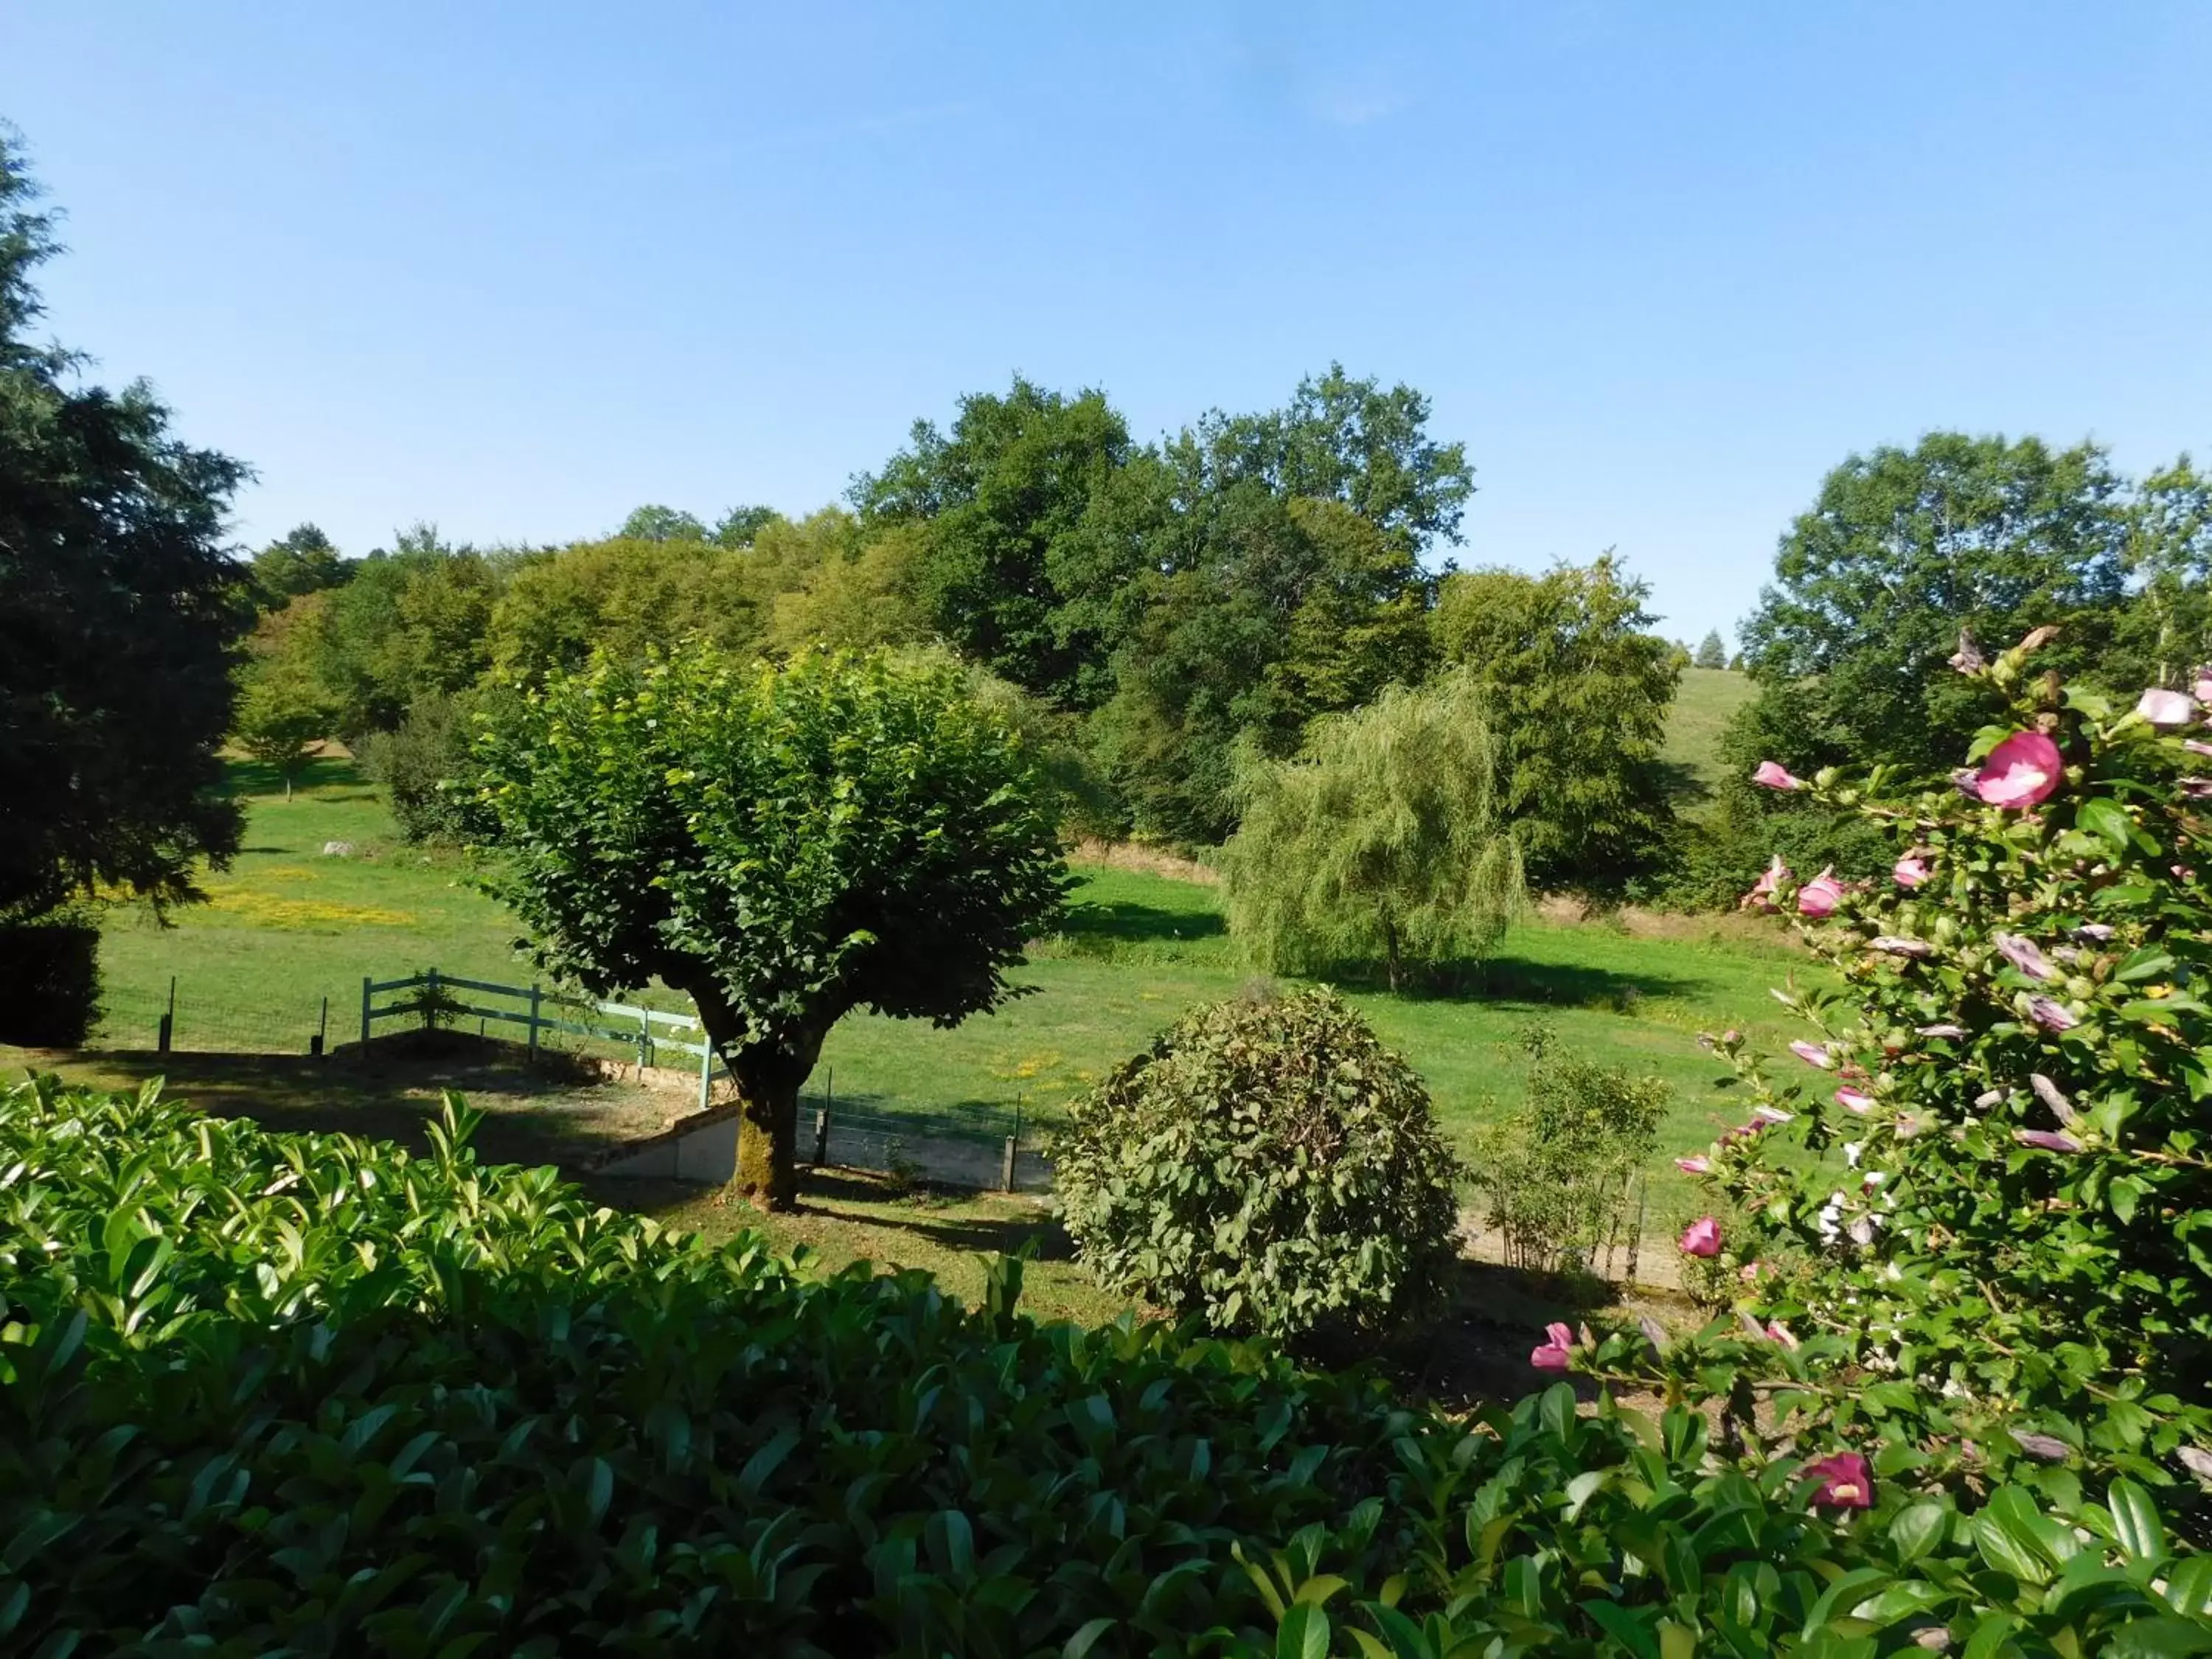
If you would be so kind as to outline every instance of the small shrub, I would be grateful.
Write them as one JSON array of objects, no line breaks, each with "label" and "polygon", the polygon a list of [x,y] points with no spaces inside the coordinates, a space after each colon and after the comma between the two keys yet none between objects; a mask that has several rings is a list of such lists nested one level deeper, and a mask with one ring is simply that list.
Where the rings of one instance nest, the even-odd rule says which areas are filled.
[{"label": "small shrub", "polygon": [[427,693],[416,698],[395,731],[374,732],[362,741],[362,759],[371,778],[385,786],[393,817],[404,838],[412,843],[461,840],[467,832],[476,713],[491,692],[467,691],[454,694]]},{"label": "small shrub", "polygon": [[1541,1273],[1593,1271],[1599,1255],[1626,1244],[1633,1259],[1636,1219],[1631,1209],[1636,1182],[1656,1146],[1657,1129],[1668,1109],[1671,1092],[1663,1080],[1574,1059],[1560,1053],[1554,1032],[1539,1025],[1523,1035],[1530,1061],[1526,1103],[1520,1109],[1486,1127],[1477,1143],[1474,1181],[1488,1202],[1488,1224],[1502,1235],[1508,1265]]},{"label": "small shrub", "polygon": [[1291,1340],[1382,1332],[1430,1299],[1454,1250],[1457,1164],[1437,1133],[1428,1096],[1416,1074],[1333,993],[1313,989],[1284,1000],[1239,1000],[1197,1010],[1071,1107],[1068,1127],[1051,1146],[1062,1209],[1080,1255],[1102,1284],[1203,1318],[1212,1328]]},{"label": "small shrub", "polygon": [[0,1042],[36,1048],[75,1048],[82,1046],[98,1016],[98,927],[74,911],[64,911],[33,921],[0,927]]}]

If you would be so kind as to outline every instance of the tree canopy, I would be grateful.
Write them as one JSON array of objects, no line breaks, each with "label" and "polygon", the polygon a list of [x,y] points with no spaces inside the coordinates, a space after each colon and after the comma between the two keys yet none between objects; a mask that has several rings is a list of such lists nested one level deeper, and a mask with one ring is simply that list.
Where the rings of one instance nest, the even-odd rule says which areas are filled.
[{"label": "tree canopy", "polygon": [[1531,883],[1540,887],[1615,885],[1650,862],[1674,821],[1660,750],[1680,672],[1675,647],[1649,630],[1654,619],[1644,608],[1649,587],[1626,577],[1608,555],[1585,567],[1559,566],[1539,577],[1497,568],[1457,574],[1445,580],[1432,622],[1437,648],[1445,662],[1459,665],[1479,691],[1497,737],[1498,805],[1516,836]]},{"label": "tree canopy", "polygon": [[304,523],[256,551],[250,563],[257,601],[264,610],[280,610],[293,599],[343,584],[350,577],[352,568],[325,533],[313,523]]},{"label": "tree canopy", "polygon": [[696,645],[638,663],[601,655],[579,674],[557,674],[494,723],[480,750],[479,830],[501,861],[494,887],[529,928],[529,946],[544,968],[600,994],[662,981],[690,996],[741,1091],[738,1188],[778,1208],[794,1201],[797,1096],[834,1024],[854,1008],[951,1025],[1014,994],[1005,972],[1060,914],[1063,876],[1048,787],[1009,723],[969,695],[962,668],[945,659],[808,653],[778,669]]},{"label": "tree canopy", "polygon": [[1863,757],[1933,767],[1964,744],[1986,714],[1974,690],[1947,667],[1963,627],[1982,638],[2014,637],[2044,623],[2062,625],[2058,666],[2071,671],[2094,658],[2124,588],[2129,523],[2123,481],[2094,444],[2056,452],[2039,440],[1933,432],[1910,450],[1886,446],[1850,458],[1826,477],[1814,502],[1780,540],[1775,577],[1741,633],[1753,673],[1768,684],[1818,677],[1826,717]]},{"label": "tree canopy", "polygon": [[170,412],[142,382],[116,392],[76,382],[81,359],[29,337],[42,313],[33,273],[58,249],[15,134],[0,125],[0,919],[38,915],[94,886],[128,888],[166,902],[190,896],[198,862],[225,860],[239,845],[240,813],[221,793],[218,749],[231,724],[230,653],[252,617],[222,541],[224,512],[247,469],[225,455],[187,444],[172,432]]},{"label": "tree canopy", "polygon": [[1522,891],[1521,858],[1498,798],[1498,745],[1486,699],[1470,675],[1458,672],[1418,689],[1390,687],[1364,708],[1316,720],[1299,756],[1284,763],[1246,758],[1239,781],[1247,802],[1243,823],[1223,851],[1230,929],[1263,969],[1301,974],[1379,966],[1394,988],[1411,975],[1477,961],[1492,949],[1518,907]]}]

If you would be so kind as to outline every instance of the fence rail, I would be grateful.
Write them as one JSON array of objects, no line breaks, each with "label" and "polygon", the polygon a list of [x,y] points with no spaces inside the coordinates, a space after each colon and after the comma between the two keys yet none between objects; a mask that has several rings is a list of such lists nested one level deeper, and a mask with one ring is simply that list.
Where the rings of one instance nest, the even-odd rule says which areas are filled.
[{"label": "fence rail", "polygon": [[[698,1060],[700,1106],[709,1104],[717,1054],[699,1018],[612,1001],[590,1001],[547,994],[541,985],[512,986],[445,975],[433,967],[412,976],[385,981],[362,978],[360,1009],[360,1040],[364,1048],[373,1040],[376,1021],[418,1018],[428,1030],[465,1018],[526,1027],[527,1048],[535,1054],[545,1033],[574,1036],[634,1049],[641,1067],[656,1066],[663,1049]],[[462,1001],[452,994],[456,990],[519,1002],[523,1011]],[[696,1042],[656,1033],[655,1027],[696,1034]],[[409,1000],[378,1004],[379,996],[414,992]]]},{"label": "fence rail", "polygon": [[[702,1108],[710,1103],[720,1061],[696,1015],[573,996],[538,985],[510,985],[428,969],[397,978],[360,980],[357,1030],[349,1031],[348,989],[310,984],[293,997],[241,997],[227,981],[184,978],[110,988],[93,1048],[163,1054],[319,1056],[353,1035],[367,1044],[403,1025],[422,1029],[504,1028],[532,1052],[597,1044],[650,1067],[676,1058],[696,1061]],[[908,1113],[866,1095],[839,1099],[833,1069],[819,1070],[800,1104],[801,1161],[982,1189],[1034,1193],[1050,1189],[1051,1166],[1037,1149],[1038,1126],[1018,1097],[1004,1105],[981,1101]]]}]

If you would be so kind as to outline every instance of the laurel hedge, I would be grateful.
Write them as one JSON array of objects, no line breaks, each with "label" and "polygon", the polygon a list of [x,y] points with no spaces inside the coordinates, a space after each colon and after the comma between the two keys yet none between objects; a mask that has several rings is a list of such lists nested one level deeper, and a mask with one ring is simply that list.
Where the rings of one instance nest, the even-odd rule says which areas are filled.
[{"label": "laurel hedge", "polygon": [[278,1134],[198,1115],[156,1093],[99,1096],[45,1079],[0,1098],[0,1649],[30,1654],[1153,1654],[1882,1653],[1956,1644],[1970,1653],[2185,1653],[2212,1650],[2204,1562],[2172,1559],[2150,1514],[2051,1516],[2009,1490],[1969,1515],[1948,1501],[1837,1508],[1817,1474],[1778,1464],[1750,1479],[1715,1451],[1698,1416],[1580,1408],[1566,1387],[1466,1419],[1408,1407],[1371,1376],[1302,1370],[1266,1349],[1133,1321],[1097,1330],[1034,1323],[1018,1310],[1018,1264],[1000,1263],[985,1307],[964,1309],[921,1275],[814,1274],[748,1239],[714,1247],[600,1208],[547,1172],[480,1166],[454,1103],[428,1158],[343,1137]]}]

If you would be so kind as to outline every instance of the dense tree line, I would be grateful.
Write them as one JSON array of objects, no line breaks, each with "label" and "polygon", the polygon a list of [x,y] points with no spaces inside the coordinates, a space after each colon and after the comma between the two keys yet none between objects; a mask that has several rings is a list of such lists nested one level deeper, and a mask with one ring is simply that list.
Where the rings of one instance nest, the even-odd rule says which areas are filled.
[{"label": "dense tree line", "polygon": [[463,769],[472,714],[490,702],[605,653],[626,660],[687,638],[781,659],[815,647],[951,649],[986,679],[1046,748],[1081,829],[1202,847],[1225,841],[1256,787],[1255,768],[1297,757],[1317,721],[1452,671],[1456,697],[1493,710],[1495,775],[1482,781],[1544,884],[1616,884],[1657,857],[1671,824],[1656,753],[1680,653],[1650,632],[1644,588],[1607,560],[1534,577],[1501,569],[1437,572],[1437,544],[1455,536],[1474,482],[1462,447],[1431,437],[1426,399],[1332,368],[1272,412],[1208,415],[1153,444],[1139,443],[1102,392],[1056,392],[1017,378],[1006,392],[964,397],[948,428],[917,422],[904,447],[854,481],[846,501],[797,519],[741,507],[715,523],[662,505],[640,507],[613,536],[556,549],[454,548],[422,526],[356,562],[335,558],[314,526],[302,526],[253,556],[252,588],[266,613],[245,678],[248,708],[267,715],[288,696],[367,753],[412,831],[441,827],[438,779]]}]

